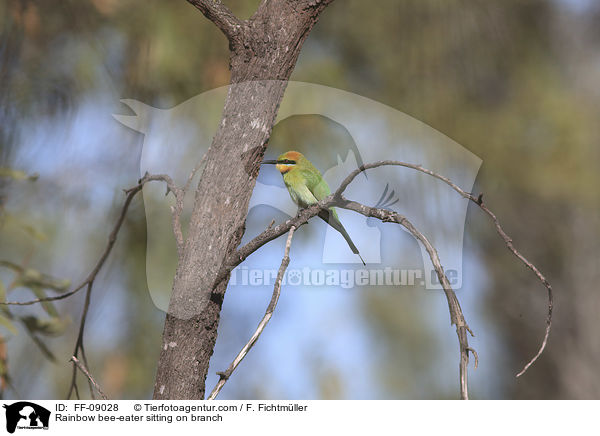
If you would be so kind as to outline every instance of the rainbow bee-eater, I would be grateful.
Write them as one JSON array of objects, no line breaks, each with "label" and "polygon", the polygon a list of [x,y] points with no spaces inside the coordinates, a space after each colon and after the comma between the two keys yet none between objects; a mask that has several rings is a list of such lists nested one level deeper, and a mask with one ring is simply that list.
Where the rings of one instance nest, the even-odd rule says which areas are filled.
[{"label": "rainbow bee-eater", "polygon": [[[296,151],[289,151],[282,154],[275,160],[267,160],[262,162],[262,164],[274,164],[283,177],[284,182],[293,201],[300,208],[306,208],[316,203],[331,194],[330,188],[317,168],[302,154]],[[318,216],[330,225],[342,235],[348,244],[353,253],[359,256],[364,266],[365,264],[358,250],[340,221],[336,209],[332,207],[327,210],[321,210]]]}]

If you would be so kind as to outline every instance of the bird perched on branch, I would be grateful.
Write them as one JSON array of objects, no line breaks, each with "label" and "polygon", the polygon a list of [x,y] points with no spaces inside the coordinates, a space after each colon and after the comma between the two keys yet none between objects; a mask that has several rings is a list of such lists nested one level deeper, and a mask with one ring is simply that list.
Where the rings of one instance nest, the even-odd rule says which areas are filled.
[{"label": "bird perched on branch", "polygon": [[[262,162],[262,164],[274,164],[282,175],[285,184],[293,201],[301,208],[306,208],[316,203],[331,194],[330,188],[320,173],[308,159],[302,153],[295,151],[289,151],[279,156],[276,160],[267,160]],[[353,253],[358,255],[365,266],[365,263],[358,250],[340,221],[335,208],[332,207],[327,210],[321,210],[318,216],[330,225],[342,235],[348,244]]]}]

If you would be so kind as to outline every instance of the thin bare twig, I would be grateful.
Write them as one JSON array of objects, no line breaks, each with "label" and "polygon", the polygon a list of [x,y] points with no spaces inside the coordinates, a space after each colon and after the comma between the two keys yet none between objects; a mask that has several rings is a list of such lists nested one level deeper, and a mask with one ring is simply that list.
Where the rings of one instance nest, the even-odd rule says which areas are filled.
[{"label": "thin bare twig", "polygon": [[[127,196],[125,202],[115,226],[109,237],[109,242],[103,254],[93,270],[79,287],[67,294],[60,296],[64,298],[87,286],[86,295],[77,338],[73,353],[76,359],[80,350],[85,365],[88,365],[84,344],[84,337],[85,325],[90,304],[93,285],[97,275],[101,269],[112,249],[116,240],[118,233],[124,221],[127,211],[132,200],[135,195],[142,190],[145,183],[153,181],[161,181],[166,183],[167,187],[167,194],[172,191],[178,203],[183,202],[183,194],[180,188],[176,186],[171,178],[167,175],[162,174],[158,175],[151,175],[147,173],[139,180],[137,185],[124,191]],[[79,399],[79,393],[77,387],[77,374],[75,362],[74,361],[70,386],[67,397],[69,400],[74,391]],[[173,213],[173,229],[177,240],[179,220]],[[91,381],[88,379],[92,399],[94,399],[94,395]],[[180,244],[178,240],[178,249]],[[181,231],[179,227],[179,235]]]},{"label": "thin bare twig", "polygon": [[75,356],[72,356],[70,360],[71,361],[73,362],[75,366],[81,370],[86,376],[91,384],[95,387],[96,391],[99,393],[103,400],[108,400],[108,398],[104,393],[97,382],[96,382],[87,369]]},{"label": "thin bare twig", "polygon": [[477,369],[479,362],[478,354],[477,353],[475,349],[471,347],[467,347],[468,351],[472,353],[474,357],[474,369]]},{"label": "thin bare twig", "polygon": [[407,229],[425,248],[429,256],[448,301],[451,323],[455,325],[460,346],[460,385],[461,399],[468,399],[468,384],[467,371],[469,359],[469,351],[473,350],[468,343],[467,331],[472,335],[473,334],[465,319],[458,300],[444,271],[436,249],[424,235],[405,217],[396,212],[366,206],[356,202],[347,200],[342,197],[337,204],[340,207],[357,212],[365,216],[377,218],[384,222],[393,222],[401,225]]},{"label": "thin bare twig", "polygon": [[181,215],[184,208],[185,196],[189,188],[194,177],[204,162],[206,157],[206,153],[198,162],[189,175],[187,180],[183,188],[176,187],[172,180],[167,181],[168,190],[167,195],[170,190],[175,195],[176,205],[171,207],[172,221],[172,225],[176,243],[179,260],[183,256],[184,240],[181,222]]},{"label": "thin bare twig", "polygon": [[162,181],[167,183],[168,190],[177,196],[176,192],[181,191],[175,185],[170,177],[166,175],[152,175],[146,174],[143,178],[138,181],[138,185],[128,189],[124,190],[127,196],[118,218],[108,238],[107,244],[95,266],[85,279],[72,290],[68,292],[55,296],[36,299],[22,302],[18,301],[4,302],[0,302],[0,305],[16,305],[20,306],[31,305],[48,301],[53,301],[65,299],[77,293],[94,281],[97,275],[103,266],[113,247],[130,205],[133,198],[143,187],[147,182],[154,181]]},{"label": "thin bare twig", "polygon": [[[108,238],[107,244],[95,266],[85,279],[77,286],[73,290],[57,296],[41,298],[23,302],[0,302],[0,305],[30,305],[43,302],[61,300],[71,296],[86,288],[86,295],[77,338],[73,354],[75,360],[80,351],[85,365],[88,365],[83,339],[84,337],[85,325],[89,308],[94,281],[112,250],[130,205],[136,194],[141,191],[147,182],[156,181],[161,181],[167,184],[167,193],[172,192],[176,200],[176,208],[172,208],[173,229],[180,256],[183,245],[183,239],[180,222],[180,215],[182,211],[185,191],[181,188],[177,187],[171,178],[166,174],[152,175],[146,173],[138,182],[137,186],[124,190],[126,198],[118,218]],[[75,361],[74,361],[70,387],[67,395],[68,399],[75,391],[76,398],[80,398],[77,382],[77,373]],[[88,377],[92,399],[94,397],[92,383]],[[197,169],[196,167],[190,177],[190,181]]]},{"label": "thin bare twig", "polygon": [[220,379],[207,399],[214,400],[232,374],[254,345],[270,320],[275,309],[281,292],[281,286],[284,274],[290,261],[289,254],[293,235],[296,227],[292,226],[289,231],[285,247],[284,255],[275,282],[272,297],[264,315],[252,336],[225,371],[216,373],[220,376]]},{"label": "thin bare twig", "polygon": [[[80,322],[77,339],[75,345],[73,353],[73,357],[77,357],[80,350],[82,355],[85,365],[89,365],[85,354],[84,341],[84,333],[87,316],[91,300],[91,295],[93,284],[93,279],[87,286],[83,310]],[[77,394],[77,370],[75,362],[73,360],[72,374],[67,399],[70,399],[74,389]],[[95,399],[91,383],[88,378],[88,382],[92,399]]]},{"label": "thin bare twig", "polygon": [[77,385],[74,386],[75,395],[78,401],[79,400],[81,399],[78,389]]},{"label": "thin bare twig", "polygon": [[461,361],[460,366],[461,398],[468,399],[468,390],[467,369],[469,358],[469,351],[473,351],[477,364],[478,358],[473,349],[468,345],[467,332],[473,334],[465,320],[458,300],[444,272],[436,250],[426,237],[420,232],[403,216],[394,212],[370,207],[346,200],[341,194],[342,190],[347,184],[339,189],[336,193],[324,199],[317,204],[303,210],[294,218],[273,228],[270,224],[265,231],[234,253],[226,266],[231,268],[240,263],[250,254],[269,241],[281,235],[288,228],[296,228],[306,222],[318,213],[320,209],[335,206],[349,209],[365,215],[374,217],[387,222],[395,222],[405,227],[418,240],[425,246],[447,297],[452,324],[456,326],[460,347]]},{"label": "thin bare twig", "polygon": [[170,176],[164,174],[156,175],[149,175],[147,172],[142,180],[146,179],[146,182],[151,181],[163,181],[167,186],[166,196],[170,192],[174,195],[176,203],[175,206],[170,207],[172,218],[172,229],[174,234],[179,259],[182,255],[184,241],[180,219],[184,204],[185,191],[177,186],[171,178]]},{"label": "thin bare twig", "polygon": [[419,165],[396,161],[387,160],[363,165],[351,173],[342,183],[334,195],[339,198],[342,193],[357,175],[366,170],[388,165],[395,166],[401,166],[413,169],[429,175],[442,181],[447,184],[464,198],[473,202],[491,218],[498,233],[505,243],[507,247],[527,268],[531,270],[547,290],[547,297],[548,301],[547,306],[546,326],[544,336],[540,346],[537,352],[516,376],[519,377],[525,373],[528,369],[541,355],[546,347],[552,324],[553,304],[553,292],[551,286],[545,277],[538,269],[535,265],[528,260],[514,247],[512,239],[505,232],[494,213],[483,203],[483,193],[476,196],[460,188],[449,179]]},{"label": "thin bare twig", "polygon": [[[0,302],[0,304],[7,305],[30,305],[43,302],[61,300],[78,293],[81,289],[86,288],[86,294],[83,311],[79,327],[78,335],[73,354],[76,358],[80,350],[84,361],[87,366],[87,359],[85,355],[85,350],[83,342],[85,323],[91,299],[91,294],[94,282],[97,276],[113,248],[119,232],[121,228],[130,205],[136,194],[141,191],[145,183],[152,181],[162,181],[166,183],[169,190],[173,192],[176,198],[180,191],[174,184],[171,178],[166,175],[150,175],[146,173],[143,178],[139,180],[137,185],[132,188],[125,190],[126,195],[126,199],[119,215],[118,219],[109,235],[107,244],[95,266],[82,283],[75,287],[72,291],[53,297],[39,298],[34,300],[22,302]],[[79,393],[76,383],[76,368],[74,362],[71,382],[67,398],[70,398],[74,391],[79,399]],[[90,382],[90,391],[93,399],[94,395]]]},{"label": "thin bare twig", "polygon": [[267,230],[270,230],[275,223],[275,219],[272,219],[268,226],[267,225]]},{"label": "thin bare twig", "polygon": [[189,175],[185,185],[184,186],[182,190],[183,190],[184,195],[186,194],[198,170],[200,169],[204,162],[206,158],[207,155],[206,152],[198,162]]},{"label": "thin bare twig", "polygon": [[522,376],[541,355],[546,347],[552,325],[553,303],[553,296],[552,287],[542,273],[514,247],[512,239],[506,233],[500,224],[496,216],[483,202],[483,194],[479,194],[476,201],[470,198],[471,201],[475,201],[479,206],[492,220],[497,232],[504,241],[508,249],[528,268],[532,271],[545,287],[547,291],[548,305],[548,310],[546,320],[546,328],[543,340],[535,356],[528,361],[516,377]]}]

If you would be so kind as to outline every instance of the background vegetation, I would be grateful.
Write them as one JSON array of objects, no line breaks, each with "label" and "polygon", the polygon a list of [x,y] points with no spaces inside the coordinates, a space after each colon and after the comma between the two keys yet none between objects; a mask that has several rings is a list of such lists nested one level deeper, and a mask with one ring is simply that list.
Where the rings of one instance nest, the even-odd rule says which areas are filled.
[{"label": "background vegetation", "polygon": [[[598,339],[600,223],[599,202],[600,4],[582,0],[381,0],[377,2],[346,0],[331,4],[306,42],[292,79],[340,88],[376,100],[411,115],[460,143],[483,160],[475,191],[481,191],[523,253],[545,273],[555,289],[555,323],[545,355],[518,381],[513,376],[535,351],[544,330],[545,291],[510,254],[477,208],[468,208],[463,287],[458,293],[480,354],[480,367],[471,377],[473,398],[600,398],[600,343]],[[229,83],[227,42],[220,32],[184,1],[138,0],[0,0],[0,290],[11,300],[25,300],[41,294],[54,295],[87,275],[100,252],[123,200],[121,189],[136,184],[143,137],[119,125],[110,114],[126,112],[118,99],[132,98],[166,109],[204,91]],[[458,354],[441,295],[418,288],[329,290],[326,295],[308,291],[286,294],[267,332],[222,393],[222,398],[457,398]],[[86,344],[92,372],[111,398],[150,398],[164,317],[148,297],[145,267],[146,224],[141,196],[135,199],[112,256],[99,277],[87,327]],[[67,392],[71,357],[84,294],[50,306],[11,308],[0,313],[0,363],[5,398],[62,398]],[[271,291],[267,289],[249,295],[233,292],[226,296],[213,372],[224,368],[254,327]],[[226,1],[239,17],[249,17],[259,1]],[[272,153],[287,145],[275,128]],[[321,322],[330,313],[337,314],[324,331]]]}]

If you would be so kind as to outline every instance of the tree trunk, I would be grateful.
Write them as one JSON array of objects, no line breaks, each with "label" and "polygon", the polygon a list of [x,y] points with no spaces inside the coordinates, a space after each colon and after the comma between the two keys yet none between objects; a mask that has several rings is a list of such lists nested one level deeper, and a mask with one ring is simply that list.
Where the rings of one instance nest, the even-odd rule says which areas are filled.
[{"label": "tree trunk", "polygon": [[239,21],[217,0],[188,0],[221,29],[229,39],[231,54],[230,66],[232,83],[226,99],[221,124],[206,155],[206,165],[196,191],[193,211],[182,257],[179,261],[164,329],[162,347],[157,369],[154,391],[154,399],[203,399],[205,392],[205,379],[216,340],[221,308],[229,277],[216,283],[215,278],[225,259],[239,244],[244,232],[248,206],[259,168],[285,88],[285,84],[294,68],[303,42],[316,22],[320,13],[332,0],[315,1],[287,0],[263,0],[255,13],[249,20]]}]

